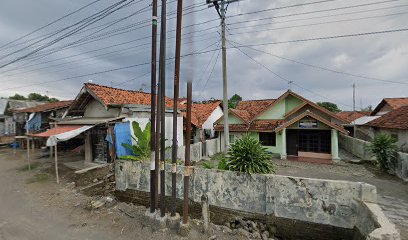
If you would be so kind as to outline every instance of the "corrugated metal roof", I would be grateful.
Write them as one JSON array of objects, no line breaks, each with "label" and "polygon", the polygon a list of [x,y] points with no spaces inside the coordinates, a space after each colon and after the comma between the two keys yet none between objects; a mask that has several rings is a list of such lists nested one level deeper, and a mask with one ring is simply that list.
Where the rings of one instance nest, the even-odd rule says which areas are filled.
[{"label": "corrugated metal roof", "polygon": [[66,125],[95,125],[107,123],[124,119],[124,117],[106,118],[88,118],[84,117],[84,118],[63,119],[63,120],[57,123],[57,124]]}]

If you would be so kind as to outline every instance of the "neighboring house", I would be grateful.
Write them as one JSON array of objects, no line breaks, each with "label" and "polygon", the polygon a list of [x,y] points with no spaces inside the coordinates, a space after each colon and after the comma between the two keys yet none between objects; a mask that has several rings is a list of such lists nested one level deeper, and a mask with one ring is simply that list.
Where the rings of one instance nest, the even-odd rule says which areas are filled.
[{"label": "neighboring house", "polygon": [[[206,140],[211,139],[216,137],[216,133],[214,128],[214,124],[219,118],[223,116],[223,111],[221,107],[221,101],[212,101],[214,102],[200,103],[192,103],[192,114],[191,118],[192,128],[191,143],[203,142]],[[179,103],[179,108],[183,111],[184,121],[186,121],[187,114],[186,111],[187,106],[186,101],[182,100]]]},{"label": "neighboring house", "polygon": [[24,100],[4,99],[0,99],[0,136],[9,135],[25,135],[25,122],[27,118],[26,113],[14,113],[14,110],[17,110],[26,108],[33,107],[45,104],[45,102],[41,102]]},{"label": "neighboring house", "polygon": [[[130,122],[137,121],[143,129],[150,120],[150,112],[151,94],[138,91],[132,91],[104,86],[86,82],[74,101],[66,111],[61,120],[57,122],[57,130],[52,129],[48,133],[42,133],[42,137],[50,137],[54,133],[65,133],[71,136],[64,138],[69,139],[75,137],[78,141],[76,142],[83,142],[85,154],[85,163],[92,163],[90,162],[103,163],[110,162],[117,156],[122,156],[127,155],[131,152],[123,148],[122,143],[132,144],[132,140],[131,136],[132,132]],[[172,128],[167,126],[172,126],[172,111],[169,109],[166,111],[166,146],[171,145],[172,133]],[[183,119],[181,113],[179,115],[178,138],[179,144],[182,145],[183,135]],[[172,100],[168,98],[166,100],[166,107],[171,108]],[[116,148],[111,148],[113,144]]]},{"label": "neighboring house", "polygon": [[395,110],[402,106],[408,105],[408,98],[404,97],[406,98],[384,98],[376,107],[373,111],[372,110],[371,116],[380,116],[385,114],[393,110]]},{"label": "neighboring house", "polygon": [[342,125],[348,131],[350,136],[354,136],[355,134],[355,126],[360,123],[359,122],[358,119],[370,116],[371,112],[361,111],[343,111],[336,114],[339,117],[343,119],[348,123]]},{"label": "neighboring house", "polygon": [[64,113],[73,102],[71,99],[66,101],[61,101],[48,103],[29,108],[10,110],[16,114],[20,113],[26,115],[24,114],[29,114],[29,119],[28,124],[30,132],[34,132],[43,131],[50,128],[50,123],[55,121],[61,119]]},{"label": "neighboring house", "polygon": [[[283,160],[288,156],[307,159],[311,158],[328,159],[338,160],[338,133],[349,134],[341,125],[348,122],[327,110],[291,91],[287,91],[277,99],[242,101],[237,105],[236,109],[229,109],[229,124],[230,136],[228,136],[231,143],[245,134],[249,134],[260,141],[271,153],[279,155]],[[224,140],[223,127],[224,120],[222,116],[216,123],[215,130],[221,132],[220,137],[222,143]]]},{"label": "neighboring house", "polygon": [[389,112],[384,114],[376,119],[365,124],[365,127],[369,128],[368,134],[369,140],[373,139],[377,134],[383,133],[388,134],[392,136],[397,140],[397,144],[400,150],[404,152],[408,152],[408,105],[397,108]]},{"label": "neighboring house", "polygon": [[[367,141],[371,141],[379,132],[383,132],[388,133],[392,135],[398,139],[401,151],[407,151],[407,147],[404,141],[404,131],[400,129],[400,124],[404,119],[404,114],[401,114],[402,109],[400,109],[401,107],[408,106],[408,98],[384,98],[375,108],[372,112],[370,116],[362,117],[356,120],[355,137]],[[383,128],[379,123],[380,122],[385,123]],[[393,130],[392,130],[394,126],[399,126]],[[388,116],[392,116],[396,117],[395,119]]]}]

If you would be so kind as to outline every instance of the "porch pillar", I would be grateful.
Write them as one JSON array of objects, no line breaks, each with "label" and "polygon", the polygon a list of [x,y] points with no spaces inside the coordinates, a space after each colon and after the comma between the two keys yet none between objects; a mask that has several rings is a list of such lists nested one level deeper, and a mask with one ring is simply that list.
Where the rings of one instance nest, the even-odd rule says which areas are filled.
[{"label": "porch pillar", "polygon": [[92,143],[90,131],[87,131],[85,134],[85,142],[84,146],[85,156],[85,162],[91,162],[93,161],[92,156]]},{"label": "porch pillar", "polygon": [[338,150],[338,131],[336,129],[332,129],[331,132],[331,148],[332,160],[334,161],[338,161],[340,160]]},{"label": "porch pillar", "polygon": [[286,129],[285,127],[282,131],[282,139],[281,137],[282,141],[281,146],[282,146],[281,153],[281,158],[282,160],[286,160],[287,158],[286,137]]}]

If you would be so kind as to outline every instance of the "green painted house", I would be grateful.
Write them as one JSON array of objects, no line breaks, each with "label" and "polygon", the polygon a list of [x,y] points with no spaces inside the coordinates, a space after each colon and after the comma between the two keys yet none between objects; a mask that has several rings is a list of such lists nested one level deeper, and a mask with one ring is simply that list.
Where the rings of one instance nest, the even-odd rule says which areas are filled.
[{"label": "green painted house", "polygon": [[[229,109],[229,128],[230,132],[229,136],[230,144],[245,134],[249,134],[260,141],[272,153],[278,155],[283,159],[291,158],[304,159],[326,159],[339,160],[338,149],[338,136],[339,132],[345,134],[349,133],[341,125],[347,122],[328,110],[327,110],[291,91],[287,91],[277,99],[273,99],[242,101],[237,105],[236,109]],[[224,125],[224,120],[222,116],[215,124],[216,131],[220,132],[219,136],[223,143],[224,135],[223,131]]]}]

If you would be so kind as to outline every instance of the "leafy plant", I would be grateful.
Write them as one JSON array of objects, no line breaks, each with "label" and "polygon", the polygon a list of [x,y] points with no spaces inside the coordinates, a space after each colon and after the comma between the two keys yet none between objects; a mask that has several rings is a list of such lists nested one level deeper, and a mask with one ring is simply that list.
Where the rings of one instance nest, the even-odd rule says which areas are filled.
[{"label": "leafy plant", "polygon": [[253,138],[248,135],[246,135],[239,139],[232,144],[228,152],[225,163],[228,170],[235,171],[244,172],[250,175],[258,173],[261,174],[267,174],[275,172],[274,166],[270,156],[268,153],[266,148],[262,146],[260,142]]},{"label": "leafy plant", "polygon": [[228,166],[227,165],[227,160],[225,155],[222,155],[217,167],[220,170],[229,170]]},{"label": "leafy plant", "polygon": [[394,162],[397,156],[397,146],[396,144],[397,140],[393,137],[387,134],[377,134],[374,139],[370,142],[369,149],[373,154],[376,158],[376,162],[377,164],[382,170],[386,171],[390,169],[390,165]]},{"label": "leafy plant", "polygon": [[214,168],[212,164],[208,162],[203,162],[202,165],[203,168],[206,169],[213,169]]},{"label": "leafy plant", "polygon": [[136,142],[136,144],[134,145],[123,143],[121,145],[130,150],[131,150],[134,155],[135,156],[127,156],[121,157],[121,159],[137,161],[142,161],[150,158],[150,154],[151,128],[151,123],[149,122],[146,126],[144,130],[142,131],[138,122],[134,121],[133,123],[132,121],[132,126],[135,136],[135,137],[131,136]]}]

